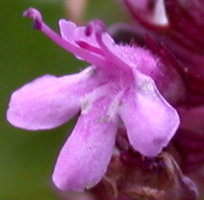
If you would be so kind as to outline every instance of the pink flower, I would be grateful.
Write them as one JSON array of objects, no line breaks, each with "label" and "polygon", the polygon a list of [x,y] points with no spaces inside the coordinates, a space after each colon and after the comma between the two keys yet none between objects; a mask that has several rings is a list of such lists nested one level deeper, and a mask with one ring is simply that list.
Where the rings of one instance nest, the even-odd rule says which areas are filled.
[{"label": "pink flower", "polygon": [[[59,45],[76,56],[76,58],[89,62],[91,66],[76,74],[57,77],[50,75],[46,75],[35,80],[27,84],[16,91],[12,94],[7,115],[8,121],[14,126],[30,130],[50,129],[61,125],[68,121],[79,112],[81,112],[73,132],[66,142],[59,155],[53,174],[53,180],[57,187],[62,190],[67,190],[82,191],[86,188],[92,187],[99,182],[106,171],[115,145],[115,138],[119,124],[123,123],[126,128],[129,141],[133,148],[145,156],[150,157],[156,156],[169,142],[173,136],[179,124],[179,118],[176,110],[167,103],[160,93],[167,95],[172,92],[172,85],[165,80],[169,78],[167,75],[165,66],[152,53],[137,46],[119,45],[115,43],[109,34],[105,32],[103,23],[98,20],[93,21],[86,27],[77,27],[74,23],[64,20],[59,21],[61,36],[56,33],[47,26],[43,21],[40,12],[33,8],[31,8],[24,12],[24,16],[33,18],[35,28],[40,30]],[[175,71],[171,71],[170,76],[179,78]],[[158,91],[156,84],[160,85],[160,91]]]}]

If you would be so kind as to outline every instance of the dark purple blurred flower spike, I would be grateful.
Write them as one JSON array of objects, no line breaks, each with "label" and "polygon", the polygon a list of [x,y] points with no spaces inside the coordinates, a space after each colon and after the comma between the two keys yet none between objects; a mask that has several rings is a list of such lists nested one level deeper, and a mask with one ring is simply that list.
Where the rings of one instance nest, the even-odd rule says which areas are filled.
[{"label": "dark purple blurred flower spike", "polygon": [[[190,15],[189,10],[193,4],[196,4],[195,1],[191,1],[191,6],[185,6],[186,2],[184,3],[178,0],[168,0],[164,2],[166,3],[165,4],[172,29],[174,30],[172,34],[172,37],[178,38],[178,42],[182,42],[189,46],[188,47],[188,48],[192,48],[192,47],[197,49],[201,48],[203,49],[204,42],[203,37],[204,32],[203,27],[198,24],[196,19]],[[182,35],[184,40],[180,40],[180,35]],[[201,14],[200,10],[196,10],[198,14]],[[190,42],[191,41],[190,45],[186,42]],[[204,13],[203,16],[204,18]],[[187,38],[185,37],[188,36]]]},{"label": "dark purple blurred flower spike", "polygon": [[143,10],[139,8],[136,8],[133,2],[135,1],[128,0],[124,0],[124,2],[126,6],[130,12],[131,14],[138,22],[151,30],[154,30],[158,32],[164,32],[168,31],[170,27],[167,25],[165,25],[165,26],[152,23],[148,18],[147,15],[152,14],[154,11],[155,4],[157,3],[157,0],[149,0],[148,6],[147,10]]}]

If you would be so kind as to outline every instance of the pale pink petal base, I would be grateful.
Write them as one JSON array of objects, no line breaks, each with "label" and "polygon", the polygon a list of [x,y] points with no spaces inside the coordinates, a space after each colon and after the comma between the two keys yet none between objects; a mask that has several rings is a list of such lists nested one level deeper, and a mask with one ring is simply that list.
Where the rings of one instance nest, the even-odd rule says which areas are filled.
[{"label": "pale pink petal base", "polygon": [[53,181],[58,188],[62,190],[82,191],[86,188],[92,187],[99,182],[106,171],[109,162],[111,158],[115,143],[115,137],[117,130],[118,123],[116,119],[112,118],[111,120],[106,114],[107,110],[110,103],[109,99],[105,98],[98,100],[92,105],[87,113],[81,114],[75,127],[71,135],[68,139],[61,151],[56,164],[53,175]]},{"label": "pale pink petal base", "polygon": [[134,149],[138,151],[142,154],[149,157],[153,157],[160,153],[163,147],[167,146],[168,143],[173,136],[179,124],[179,118],[177,113],[175,109],[168,104],[162,97],[159,93],[152,79],[138,72],[137,75],[138,86],[137,84],[138,89],[136,90],[132,88],[128,93],[123,103],[120,108],[119,114],[126,127],[129,140]]}]

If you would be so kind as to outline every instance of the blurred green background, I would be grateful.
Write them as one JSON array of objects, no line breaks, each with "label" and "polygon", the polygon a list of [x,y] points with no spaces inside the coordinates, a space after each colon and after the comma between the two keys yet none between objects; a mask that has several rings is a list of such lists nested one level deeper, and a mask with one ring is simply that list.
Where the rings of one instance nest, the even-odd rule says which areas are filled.
[{"label": "blurred green background", "polygon": [[[51,176],[57,155],[68,134],[71,130],[73,123],[69,123],[59,128],[53,130],[38,132],[32,132],[21,130],[11,126],[6,120],[5,115],[8,101],[10,93],[22,85],[35,78],[44,74],[48,74],[61,75],[79,71],[83,67],[87,65],[79,61],[52,42],[41,33],[32,29],[31,20],[22,17],[22,11],[29,7],[36,7],[42,12],[45,20],[50,26],[57,30],[57,19],[65,17],[64,10],[64,2],[59,0],[0,0],[0,39],[1,43],[0,52],[0,82],[1,100],[0,113],[0,133],[1,137],[0,142],[0,200],[54,200],[58,199],[54,187],[51,182]],[[118,5],[110,0],[90,0],[89,6],[86,15],[86,20],[94,18],[103,18],[107,25],[123,19]]]}]

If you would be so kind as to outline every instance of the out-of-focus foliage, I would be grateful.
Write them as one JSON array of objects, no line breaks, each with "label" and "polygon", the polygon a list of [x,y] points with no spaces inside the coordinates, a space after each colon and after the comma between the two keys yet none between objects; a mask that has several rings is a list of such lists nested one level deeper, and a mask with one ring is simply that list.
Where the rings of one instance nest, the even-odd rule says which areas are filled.
[{"label": "out-of-focus foliage", "polygon": [[[25,83],[35,78],[44,74],[50,74],[61,75],[79,71],[86,64],[74,59],[74,57],[60,48],[52,42],[41,33],[32,29],[31,24],[31,20],[22,17],[22,11],[31,6],[37,8],[43,13],[45,21],[57,31],[57,20],[64,17],[63,1],[57,0],[1,0],[0,3],[0,46],[0,92],[1,96],[0,101],[0,133],[1,137],[0,142],[0,199],[5,200],[58,200],[57,195],[51,183],[51,175],[55,160],[60,148],[71,129],[71,123],[65,125],[54,130],[47,131],[31,132],[15,128],[8,124],[5,118],[8,99],[12,91],[16,89]],[[94,18],[103,18],[106,24],[110,24],[114,22],[122,20],[121,12],[117,11],[119,6],[110,0],[90,0],[88,11],[86,15],[86,20]]]}]

